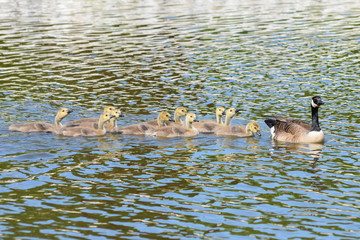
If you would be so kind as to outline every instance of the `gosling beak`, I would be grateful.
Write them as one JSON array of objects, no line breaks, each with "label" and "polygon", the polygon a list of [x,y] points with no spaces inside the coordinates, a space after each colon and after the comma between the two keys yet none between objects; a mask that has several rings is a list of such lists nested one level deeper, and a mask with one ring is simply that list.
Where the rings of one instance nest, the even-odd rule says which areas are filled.
[{"label": "gosling beak", "polygon": [[235,112],[235,114],[241,111],[241,109],[236,109]]},{"label": "gosling beak", "polygon": [[224,110],[222,114],[224,117],[226,115],[226,111]]},{"label": "gosling beak", "polygon": [[255,133],[259,136],[261,136],[261,134],[260,130]]},{"label": "gosling beak", "polygon": [[167,121],[171,122],[175,122],[175,120],[171,118]]},{"label": "gosling beak", "polygon": [[69,114],[73,112],[73,110],[72,109],[68,109],[67,112]]},{"label": "gosling beak", "polygon": [[113,118],[117,117],[114,115],[110,115],[110,119]]},{"label": "gosling beak", "polygon": [[125,117],[125,115],[124,114],[120,114],[119,117]]},{"label": "gosling beak", "polygon": [[199,122],[199,120],[195,119],[194,118],[193,122]]}]

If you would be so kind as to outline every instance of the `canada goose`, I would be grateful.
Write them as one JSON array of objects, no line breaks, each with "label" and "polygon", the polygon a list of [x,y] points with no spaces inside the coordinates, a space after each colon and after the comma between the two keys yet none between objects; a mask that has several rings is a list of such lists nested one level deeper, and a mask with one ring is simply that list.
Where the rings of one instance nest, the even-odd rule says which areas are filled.
[{"label": "canada goose", "polygon": [[245,126],[222,126],[218,128],[217,127],[216,135],[218,136],[222,136],[241,137],[251,137],[255,134],[258,134],[256,135],[261,136],[259,124],[256,122],[254,121],[249,123]]},{"label": "canada goose", "polygon": [[224,124],[222,118],[224,110],[225,111],[224,107],[217,107],[216,110],[215,114],[216,116],[216,122],[212,120],[205,120],[197,122],[194,122],[193,125],[200,133],[212,133],[216,131],[216,128]]},{"label": "canada goose", "polygon": [[133,124],[128,126],[122,127],[118,127],[113,131],[116,132],[121,133],[125,135],[151,135],[155,129],[167,126],[168,122],[172,121],[171,116],[168,112],[162,111],[164,112],[159,113],[157,120],[157,126],[154,126],[146,122],[144,123]]},{"label": "canada goose", "polygon": [[164,138],[183,137],[193,137],[198,135],[199,131],[195,128],[193,126],[193,122],[197,122],[195,113],[187,113],[185,120],[185,126],[181,125],[175,125],[163,127],[158,129],[154,131],[153,136]]},{"label": "canada goose", "polygon": [[105,123],[110,121],[111,117],[112,118],[116,116],[109,114],[111,113],[103,113],[102,115],[101,113],[98,123],[98,128],[86,127],[64,127],[60,129],[59,134],[66,136],[71,136],[75,137],[80,136],[101,136],[106,134],[106,132]]},{"label": "canada goose", "polygon": [[[89,123],[90,122],[94,123],[98,123],[99,119],[100,118],[81,118],[83,119],[74,120],[69,122],[65,124],[65,127],[73,127],[82,126],[87,127]],[[105,107],[104,108],[104,112],[102,113],[111,113],[111,111],[115,110],[115,107],[111,106],[107,106]],[[82,125],[83,124],[85,125]]]},{"label": "canada goose", "polygon": [[73,110],[66,108],[61,108],[57,113],[57,114],[54,121],[54,125],[44,122],[38,122],[19,124],[14,124],[9,126],[9,130],[13,131],[28,132],[55,132],[59,130],[62,126],[61,121],[69,114],[73,111]]},{"label": "canada goose", "polygon": [[280,116],[269,116],[276,119],[268,119],[264,121],[268,126],[272,135],[272,139],[285,142],[298,143],[320,143],[324,142],[324,134],[319,125],[318,116],[318,111],[320,106],[324,104],[320,96],[314,96],[311,101],[312,123],[310,124],[301,120],[288,118]]}]

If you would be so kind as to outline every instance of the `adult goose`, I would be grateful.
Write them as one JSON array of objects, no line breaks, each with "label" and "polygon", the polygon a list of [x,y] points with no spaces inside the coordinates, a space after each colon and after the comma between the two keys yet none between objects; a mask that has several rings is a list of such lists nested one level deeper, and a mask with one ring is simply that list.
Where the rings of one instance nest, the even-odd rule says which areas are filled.
[{"label": "adult goose", "polygon": [[53,125],[49,123],[39,121],[39,122],[26,123],[22,124],[13,124],[9,126],[9,130],[13,131],[28,132],[54,132],[56,133],[60,128],[61,130],[62,126],[61,122],[66,116],[72,112],[72,110],[67,108],[61,108],[57,113],[55,117],[54,124],[55,125]]},{"label": "adult goose", "polygon": [[281,116],[274,116],[264,115],[271,118],[264,121],[270,129],[272,139],[279,141],[295,143],[320,143],[324,142],[324,134],[320,127],[319,123],[318,116],[319,107],[324,104],[320,96],[315,96],[312,98],[311,105],[312,120],[311,124],[301,120],[289,118]]}]

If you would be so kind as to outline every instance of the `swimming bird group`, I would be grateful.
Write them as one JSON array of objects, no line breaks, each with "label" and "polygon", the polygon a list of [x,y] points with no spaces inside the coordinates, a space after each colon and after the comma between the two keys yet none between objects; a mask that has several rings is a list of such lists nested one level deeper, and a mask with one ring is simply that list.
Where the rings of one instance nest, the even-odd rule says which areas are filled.
[{"label": "swimming bird group", "polygon": [[[166,111],[161,111],[156,119],[121,127],[117,126],[117,118],[124,117],[120,110],[112,106],[106,106],[103,113],[97,118],[86,118],[70,121],[64,125],[60,122],[73,110],[66,108],[62,108],[58,111],[53,125],[49,123],[41,122],[36,122],[10,125],[8,129],[12,131],[29,132],[49,132],[65,136],[103,136],[108,132],[129,135],[153,136],[161,138],[188,137],[192,137],[196,136],[200,133],[212,133],[218,136],[243,137],[251,137],[256,134],[261,136],[259,123],[253,121],[244,126],[239,125],[231,126],[231,120],[240,110],[233,108],[226,109],[223,107],[217,107],[215,113],[216,121],[210,120],[197,120],[196,114],[189,112],[183,107],[177,107],[174,113],[174,118]],[[297,143],[318,143],[324,141],[324,134],[319,126],[318,115],[318,109],[323,103],[320,96],[314,96],[311,101],[312,117],[312,123],[310,124],[301,120],[275,115],[263,115],[270,118],[264,121],[270,129],[272,139],[279,141]],[[180,118],[185,117],[184,121]],[[222,120],[225,115],[225,121]]]}]

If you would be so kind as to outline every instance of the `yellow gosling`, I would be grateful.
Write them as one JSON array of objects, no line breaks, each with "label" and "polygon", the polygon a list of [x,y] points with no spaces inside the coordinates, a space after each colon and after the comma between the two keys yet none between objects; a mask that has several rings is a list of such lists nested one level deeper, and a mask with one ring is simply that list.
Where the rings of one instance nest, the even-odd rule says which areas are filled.
[{"label": "yellow gosling", "polygon": [[225,110],[225,108],[223,107],[217,107],[216,110],[215,114],[216,116],[216,122],[212,120],[205,120],[197,122],[194,122],[193,125],[200,133],[214,133],[218,127],[224,124],[222,119],[223,113]]},{"label": "yellow gosling", "polygon": [[66,116],[72,112],[72,110],[67,108],[61,108],[57,113],[54,121],[54,125],[44,122],[38,122],[19,124],[14,124],[9,126],[9,130],[13,131],[28,132],[52,132],[56,133],[63,126],[61,122]]},{"label": "yellow gosling", "polygon": [[155,131],[154,130],[153,136],[155,136],[160,138],[164,138],[185,137],[193,137],[198,135],[199,131],[193,126],[193,122],[196,122],[196,114],[192,113],[188,113],[186,116],[185,121],[185,126],[181,125],[176,125],[168,126],[160,128]]},{"label": "yellow gosling", "polygon": [[261,136],[260,129],[260,127],[258,123],[254,121],[249,123],[245,126],[222,126],[218,128],[215,134],[218,136],[238,137],[251,137],[255,135],[253,134],[258,134],[256,135]]},{"label": "yellow gosling", "polygon": [[150,135],[157,129],[161,127],[167,126],[167,125],[171,120],[172,122],[171,116],[168,112],[162,111],[164,112],[159,113],[157,120],[157,126],[153,126],[147,123],[148,122],[143,123],[135,124],[123,127],[117,127],[115,131],[113,132],[123,133],[121,134],[128,135]]},{"label": "yellow gosling", "polygon": [[[98,123],[99,119],[100,118],[84,118],[80,119],[68,122],[69,123],[65,124],[65,127],[71,127],[82,126],[86,127],[91,125],[89,125],[89,122],[94,123]],[[111,113],[111,111],[115,110],[115,107],[111,106],[107,106],[105,107],[104,108],[104,112],[102,113]]]},{"label": "yellow gosling", "polygon": [[109,120],[115,116],[108,113],[104,113],[102,114],[101,114],[99,119],[98,122],[98,128],[82,127],[66,127],[62,128],[59,132],[59,134],[66,136],[70,136],[74,137],[81,136],[102,136],[106,134],[106,132],[105,123],[111,121]]}]

